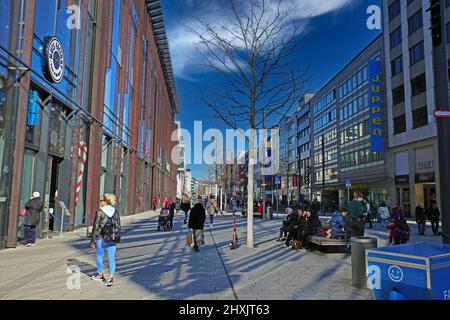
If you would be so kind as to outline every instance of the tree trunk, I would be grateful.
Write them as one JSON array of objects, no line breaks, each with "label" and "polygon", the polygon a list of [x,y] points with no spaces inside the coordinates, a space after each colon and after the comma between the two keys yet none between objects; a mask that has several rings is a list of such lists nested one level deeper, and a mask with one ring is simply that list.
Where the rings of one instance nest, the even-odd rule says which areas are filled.
[{"label": "tree trunk", "polygon": [[249,151],[248,170],[248,183],[247,187],[248,191],[247,217],[247,247],[252,250],[254,246],[253,241],[253,191],[254,185],[253,187],[254,165],[254,143],[255,135],[253,127],[250,131]]}]

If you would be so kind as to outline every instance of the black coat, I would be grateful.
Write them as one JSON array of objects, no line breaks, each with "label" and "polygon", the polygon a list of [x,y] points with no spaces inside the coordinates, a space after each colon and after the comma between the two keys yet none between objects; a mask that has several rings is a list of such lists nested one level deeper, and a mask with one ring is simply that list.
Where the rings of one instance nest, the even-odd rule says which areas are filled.
[{"label": "black coat", "polygon": [[191,209],[191,205],[190,201],[186,202],[183,202],[182,200],[180,207],[182,211],[187,212]]},{"label": "black coat", "polygon": [[170,217],[173,218],[175,214],[175,210],[176,206],[175,202],[172,202],[170,206],[170,212],[169,210],[170,214]]},{"label": "black coat", "polygon": [[203,230],[204,226],[204,223],[206,219],[206,212],[204,206],[200,203],[198,203],[191,209],[189,218],[188,227],[189,228],[197,230]]},{"label": "black coat", "polygon": [[425,223],[427,218],[427,216],[424,208],[418,207],[416,207],[415,212],[416,218],[416,222],[419,223]]},{"label": "black coat", "polygon": [[41,213],[43,210],[44,202],[39,198],[36,198],[29,200],[25,205],[26,212],[25,219],[23,224],[26,226],[36,227],[40,223],[40,219]]},{"label": "black coat", "polygon": [[439,221],[440,217],[440,212],[438,208],[437,207],[434,209],[430,207],[427,214],[431,222],[432,221]]}]

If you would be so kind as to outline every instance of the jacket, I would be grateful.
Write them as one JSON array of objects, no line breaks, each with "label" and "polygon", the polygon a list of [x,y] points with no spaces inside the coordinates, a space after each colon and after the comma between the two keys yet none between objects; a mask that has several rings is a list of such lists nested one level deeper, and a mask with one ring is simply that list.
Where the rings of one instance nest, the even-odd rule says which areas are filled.
[{"label": "jacket", "polygon": [[216,201],[213,199],[209,199],[207,203],[206,210],[209,215],[214,215],[217,209]]},{"label": "jacket", "polygon": [[172,202],[170,205],[170,217],[173,218],[175,214],[176,205],[175,202]]},{"label": "jacket", "polygon": [[360,201],[353,200],[351,201],[350,201],[348,205],[349,215],[350,215],[352,219],[359,219],[363,217],[364,215],[362,204]]},{"label": "jacket", "polygon": [[188,201],[182,200],[181,205],[181,207],[180,205],[182,211],[187,212],[191,209],[191,204],[189,199]]},{"label": "jacket", "polygon": [[35,198],[30,200],[25,204],[26,213],[24,221],[23,225],[27,226],[35,227],[40,224],[40,219],[41,213],[43,210],[44,202],[39,198]]},{"label": "jacket", "polygon": [[440,212],[438,208],[436,207],[435,209],[431,208],[429,208],[428,216],[430,220],[439,220],[440,216]]},{"label": "jacket", "polygon": [[201,203],[197,203],[191,210],[190,213],[188,225],[188,228],[196,230],[203,230],[206,217],[206,214],[205,209]]},{"label": "jacket", "polygon": [[417,206],[415,210],[415,215],[417,224],[418,223],[425,223],[427,218],[426,213],[424,209],[425,208],[419,207]]},{"label": "jacket", "polygon": [[[111,206],[105,206],[96,211],[93,227],[91,239],[91,244],[95,243],[97,239],[102,238],[108,243],[112,242],[119,243],[121,239],[121,226],[120,215],[117,209]],[[103,235],[102,232],[104,226],[106,225],[107,221],[111,216],[113,219],[113,233],[110,235]]]},{"label": "jacket", "polygon": [[385,219],[385,220],[389,219],[389,209],[385,206],[380,206],[378,209],[378,213],[381,219]]},{"label": "jacket", "polygon": [[344,229],[345,219],[343,215],[339,212],[335,212],[329,222],[329,224],[332,230],[335,231],[341,231]]}]

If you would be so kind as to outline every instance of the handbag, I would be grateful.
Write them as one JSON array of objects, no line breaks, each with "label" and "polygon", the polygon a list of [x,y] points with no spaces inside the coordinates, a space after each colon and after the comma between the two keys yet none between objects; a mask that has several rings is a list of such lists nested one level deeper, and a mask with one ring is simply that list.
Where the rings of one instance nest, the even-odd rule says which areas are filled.
[{"label": "handbag", "polygon": [[193,231],[189,230],[186,241],[187,241],[187,243],[189,247],[191,246],[193,242],[193,237],[192,232]]},{"label": "handbag", "polygon": [[21,217],[25,217],[26,215],[26,209],[24,208],[20,211],[19,216]]}]

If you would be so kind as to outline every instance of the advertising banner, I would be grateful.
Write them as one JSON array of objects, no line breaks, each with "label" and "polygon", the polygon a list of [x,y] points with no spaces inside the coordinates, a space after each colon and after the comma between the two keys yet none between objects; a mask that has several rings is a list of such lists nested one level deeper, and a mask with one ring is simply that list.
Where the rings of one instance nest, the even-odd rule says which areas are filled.
[{"label": "advertising banner", "polygon": [[371,118],[370,120],[371,142],[371,148],[372,152],[382,152],[384,148],[383,147],[383,138],[382,115],[382,97],[381,86],[382,88],[381,79],[381,68],[380,61],[374,60],[370,60],[368,64],[369,82],[369,102]]}]

